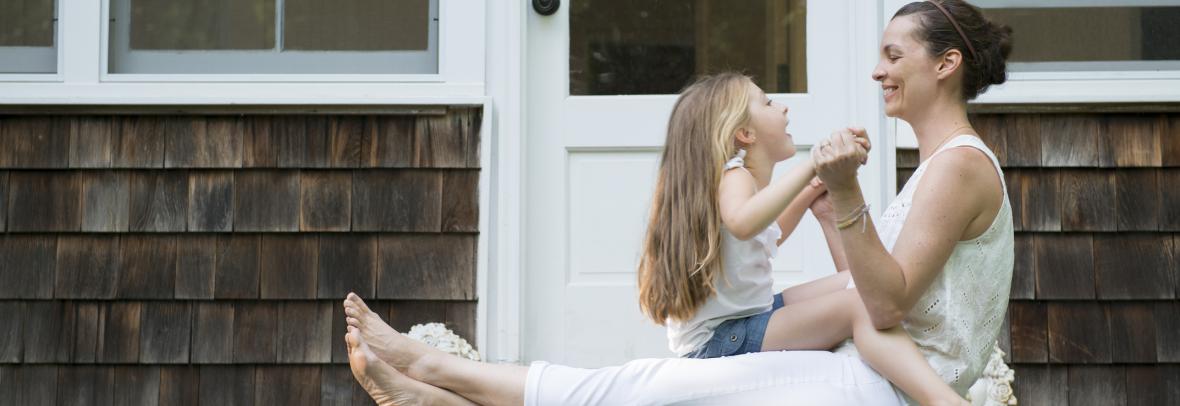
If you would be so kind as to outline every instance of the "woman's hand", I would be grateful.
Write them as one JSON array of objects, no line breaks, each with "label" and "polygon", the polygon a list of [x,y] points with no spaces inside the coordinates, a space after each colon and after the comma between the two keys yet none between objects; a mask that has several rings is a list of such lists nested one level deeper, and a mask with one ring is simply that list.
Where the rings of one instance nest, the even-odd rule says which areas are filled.
[{"label": "woman's hand", "polygon": [[830,190],[845,190],[855,184],[857,175],[857,168],[867,161],[869,144],[867,134],[863,128],[848,128],[834,132],[829,139],[822,142],[812,150],[812,157],[815,165],[818,178],[826,184]]}]

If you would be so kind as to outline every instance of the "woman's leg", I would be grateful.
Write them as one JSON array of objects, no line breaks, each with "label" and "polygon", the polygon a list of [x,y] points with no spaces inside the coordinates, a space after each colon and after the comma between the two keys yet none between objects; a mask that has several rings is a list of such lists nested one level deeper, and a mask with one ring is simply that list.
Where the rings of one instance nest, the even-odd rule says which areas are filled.
[{"label": "woman's leg", "polygon": [[885,332],[875,329],[857,292],[851,288],[783,307],[773,313],[768,324],[762,347],[762,351],[787,350],[824,350],[829,349],[852,336],[863,359],[892,382],[916,400],[923,404],[961,404],[966,403],[933,370],[907,334],[897,331]]},{"label": "woman's leg", "polygon": [[514,365],[500,365],[477,362],[450,355],[415,340],[409,338],[394,330],[375,313],[371,311],[359,296],[350,293],[344,303],[348,323],[379,359],[417,381],[451,391],[478,404],[490,406],[507,405],[522,405],[528,368]]}]

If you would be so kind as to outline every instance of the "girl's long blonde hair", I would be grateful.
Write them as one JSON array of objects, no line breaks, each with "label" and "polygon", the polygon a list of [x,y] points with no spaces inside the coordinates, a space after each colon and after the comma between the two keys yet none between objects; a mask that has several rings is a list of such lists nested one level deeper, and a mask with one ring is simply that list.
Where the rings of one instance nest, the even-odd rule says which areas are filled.
[{"label": "girl's long blonde hair", "polygon": [[720,246],[722,225],[718,200],[718,190],[726,161],[736,153],[734,134],[749,121],[748,90],[751,78],[737,73],[723,73],[701,78],[682,92],[676,102],[669,120],[666,141],[653,198],[648,226],[638,270],[640,305],[645,315],[662,326],[668,319],[681,321],[691,318],[699,307],[715,292],[714,281],[722,271]]}]

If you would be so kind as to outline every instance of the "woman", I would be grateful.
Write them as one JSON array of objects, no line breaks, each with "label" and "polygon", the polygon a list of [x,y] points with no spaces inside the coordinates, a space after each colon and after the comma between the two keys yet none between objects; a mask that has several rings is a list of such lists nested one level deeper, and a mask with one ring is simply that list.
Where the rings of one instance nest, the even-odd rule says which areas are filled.
[{"label": "woman", "polygon": [[[917,135],[922,163],[882,216],[879,227],[869,218],[855,175],[865,151],[856,144],[854,130],[839,131],[813,150],[819,177],[826,183],[834,210],[842,217],[840,235],[853,281],[875,327],[891,334],[909,334],[945,382],[962,394],[980,376],[1006,310],[1013,260],[1012,215],[998,162],[977,137],[966,117],[966,103],[991,85],[1005,82],[1010,30],[988,22],[977,9],[960,0],[914,2],[900,9],[886,29],[873,79],[882,84],[887,115],[909,121]],[[354,375],[380,404],[481,404],[485,405],[554,404],[902,404],[908,401],[854,355],[857,350],[847,342],[834,353],[794,351],[750,354],[716,359],[656,359],[632,361],[621,366],[591,370],[536,363],[529,367],[483,364],[451,357],[401,336],[378,318],[353,294],[344,303],[350,332],[346,335]],[[843,288],[845,275],[836,275],[808,284],[819,290]]]}]

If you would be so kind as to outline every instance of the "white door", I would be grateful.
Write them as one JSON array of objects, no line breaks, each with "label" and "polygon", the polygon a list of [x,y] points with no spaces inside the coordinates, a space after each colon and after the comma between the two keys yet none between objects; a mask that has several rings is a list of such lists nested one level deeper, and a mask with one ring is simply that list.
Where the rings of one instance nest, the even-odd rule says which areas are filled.
[{"label": "white door", "polygon": [[[860,35],[851,16],[864,13],[853,0],[674,0],[566,0],[551,17],[530,12],[527,20],[526,71],[525,254],[522,343],[524,361],[541,359],[585,368],[612,364],[640,357],[669,357],[664,329],[643,317],[638,308],[635,271],[667,120],[678,90],[696,74],[728,67],[751,73],[772,98],[790,106],[791,131],[803,157],[811,145],[838,127],[850,124],[880,126],[855,119],[867,115],[856,110],[857,85],[873,86],[865,69],[856,69],[853,47],[875,47],[874,35]],[[774,276],[779,289],[834,272],[819,226],[808,216],[793,236],[782,246],[774,263]],[[870,204],[879,205],[882,175],[875,172],[867,177]],[[876,32],[878,19],[873,8],[867,29]],[[794,160],[779,165],[778,172],[794,164]]]}]

